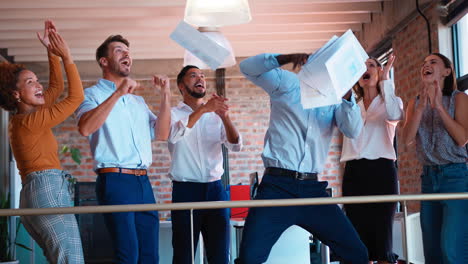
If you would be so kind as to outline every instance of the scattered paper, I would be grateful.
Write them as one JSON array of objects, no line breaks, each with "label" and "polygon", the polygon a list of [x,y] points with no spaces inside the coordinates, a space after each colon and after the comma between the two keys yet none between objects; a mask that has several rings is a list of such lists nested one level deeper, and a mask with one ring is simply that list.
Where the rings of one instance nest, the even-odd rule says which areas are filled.
[{"label": "scattered paper", "polygon": [[217,69],[225,60],[230,53],[229,51],[211,39],[205,36],[196,29],[191,26],[182,20],[171,34],[170,38],[204,62],[213,70]]},{"label": "scattered paper", "polygon": [[315,53],[309,57],[307,62],[298,74],[300,80],[301,94],[301,103],[305,109],[341,103],[341,99],[358,80],[367,69],[365,63],[368,56],[350,29],[347,32],[340,37],[333,36],[328,42]]}]

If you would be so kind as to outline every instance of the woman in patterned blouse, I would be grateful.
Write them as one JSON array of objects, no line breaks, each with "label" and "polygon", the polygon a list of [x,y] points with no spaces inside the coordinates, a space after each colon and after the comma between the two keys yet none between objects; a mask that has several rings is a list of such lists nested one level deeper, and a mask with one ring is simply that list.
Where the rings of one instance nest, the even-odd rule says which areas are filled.
[{"label": "woman in patterned blouse", "polygon": [[[416,144],[417,153],[423,165],[423,172],[421,179],[423,193],[443,193],[468,192],[468,171],[466,162],[468,157],[466,145],[468,140],[468,96],[457,89],[453,64],[444,56],[438,53],[433,53],[425,58],[420,72],[422,85],[419,96],[409,102],[407,110],[407,117],[403,133],[403,139],[407,145]],[[453,263],[451,264],[468,263],[468,200],[452,200],[448,201],[421,201],[421,225],[423,236],[424,253],[426,263],[442,264]]]}]

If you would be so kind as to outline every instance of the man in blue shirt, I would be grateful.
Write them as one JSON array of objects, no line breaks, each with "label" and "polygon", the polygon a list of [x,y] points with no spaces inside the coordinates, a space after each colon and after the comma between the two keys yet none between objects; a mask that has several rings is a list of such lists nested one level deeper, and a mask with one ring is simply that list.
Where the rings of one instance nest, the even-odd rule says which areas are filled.
[{"label": "man in blue shirt", "polygon": [[[255,199],[275,199],[327,197],[326,188],[329,183],[317,181],[317,173],[321,172],[325,163],[334,127],[337,126],[342,133],[351,138],[358,136],[363,125],[360,109],[348,91],[340,104],[309,109],[304,109],[301,104],[299,79],[295,73],[281,69],[280,66],[289,63],[294,63],[294,67],[303,65],[307,60],[308,54],[290,54],[286,55],[270,54],[261,54],[242,61],[240,65],[241,72],[251,81],[266,91],[270,97],[271,107],[270,124],[266,134],[262,158],[266,169]],[[368,262],[367,250],[349,221],[337,205],[318,205],[314,206],[268,207],[251,208],[246,221],[242,239],[239,258],[235,263],[254,264],[265,262],[273,245],[278,239],[284,230],[293,225],[301,226],[330,247],[337,255],[347,262],[363,264]]]},{"label": "man in blue shirt", "polygon": [[[133,91],[138,87],[137,83],[129,77],[132,61],[129,50],[129,42],[120,35],[108,37],[97,49],[96,58],[102,70],[103,76],[96,85],[85,89],[85,99],[76,112],[80,134],[88,137],[95,162],[94,168],[98,174],[96,185],[96,192],[99,203],[105,205],[155,203],[152,187],[147,175],[147,170],[152,162],[151,140],[155,138],[159,140],[167,140],[170,127],[170,89],[168,77],[162,76],[153,76],[153,84],[160,93],[161,99],[160,113],[158,118],[150,110],[142,97],[134,95]],[[139,263],[155,264],[159,262],[158,251],[159,220],[157,211],[143,212],[113,213],[104,215],[114,244],[116,259],[116,263],[134,264]]]}]

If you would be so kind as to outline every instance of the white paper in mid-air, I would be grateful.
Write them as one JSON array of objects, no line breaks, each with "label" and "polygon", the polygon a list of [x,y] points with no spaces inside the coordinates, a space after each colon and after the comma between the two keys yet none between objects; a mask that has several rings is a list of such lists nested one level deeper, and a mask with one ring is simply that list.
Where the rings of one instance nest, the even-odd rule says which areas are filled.
[{"label": "white paper in mid-air", "polygon": [[349,30],[339,38],[334,36],[321,48],[315,54],[311,55],[306,63],[298,74],[300,80],[301,92],[301,103],[305,109],[341,103],[341,98],[359,79],[366,70],[365,60],[369,57],[353,34],[351,30]]},{"label": "white paper in mid-air", "polygon": [[182,20],[171,34],[170,38],[204,62],[213,70],[217,69],[224,61],[230,53],[227,49],[216,43],[216,42],[205,36],[196,29],[191,26]]}]

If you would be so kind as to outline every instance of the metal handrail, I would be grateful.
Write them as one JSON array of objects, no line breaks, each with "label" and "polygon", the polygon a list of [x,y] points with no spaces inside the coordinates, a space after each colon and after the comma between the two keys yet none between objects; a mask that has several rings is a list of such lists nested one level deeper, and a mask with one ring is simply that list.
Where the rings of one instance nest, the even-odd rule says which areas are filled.
[{"label": "metal handrail", "polygon": [[[149,211],[186,210],[190,210],[191,226],[191,249],[192,263],[194,263],[194,258],[195,254],[193,244],[193,210],[210,209],[248,207],[271,207],[294,206],[316,205],[337,204],[372,203],[395,202],[402,202],[404,213],[404,234],[406,246],[404,250],[405,257],[408,257],[409,248],[406,229],[407,221],[407,201],[447,200],[468,199],[468,192],[463,193],[425,194],[391,195],[384,195],[341,197],[305,198],[258,200],[238,201],[195,202],[183,203],[153,204],[108,205],[44,208],[0,209],[0,216],[46,215],[55,214],[74,214],[97,213],[126,212]],[[329,263],[328,258],[325,263]]]},{"label": "metal handrail", "polygon": [[260,200],[233,201],[198,202],[158,204],[138,204],[116,205],[85,206],[67,207],[41,208],[0,209],[0,216],[46,215],[57,214],[73,214],[96,213],[126,212],[149,211],[189,210],[229,208],[248,207],[272,207],[293,206],[314,205],[337,204],[372,203],[395,202],[439,200],[449,200],[468,199],[468,192],[462,193],[426,194],[385,195],[360,196],[313,198],[278,199]]}]

